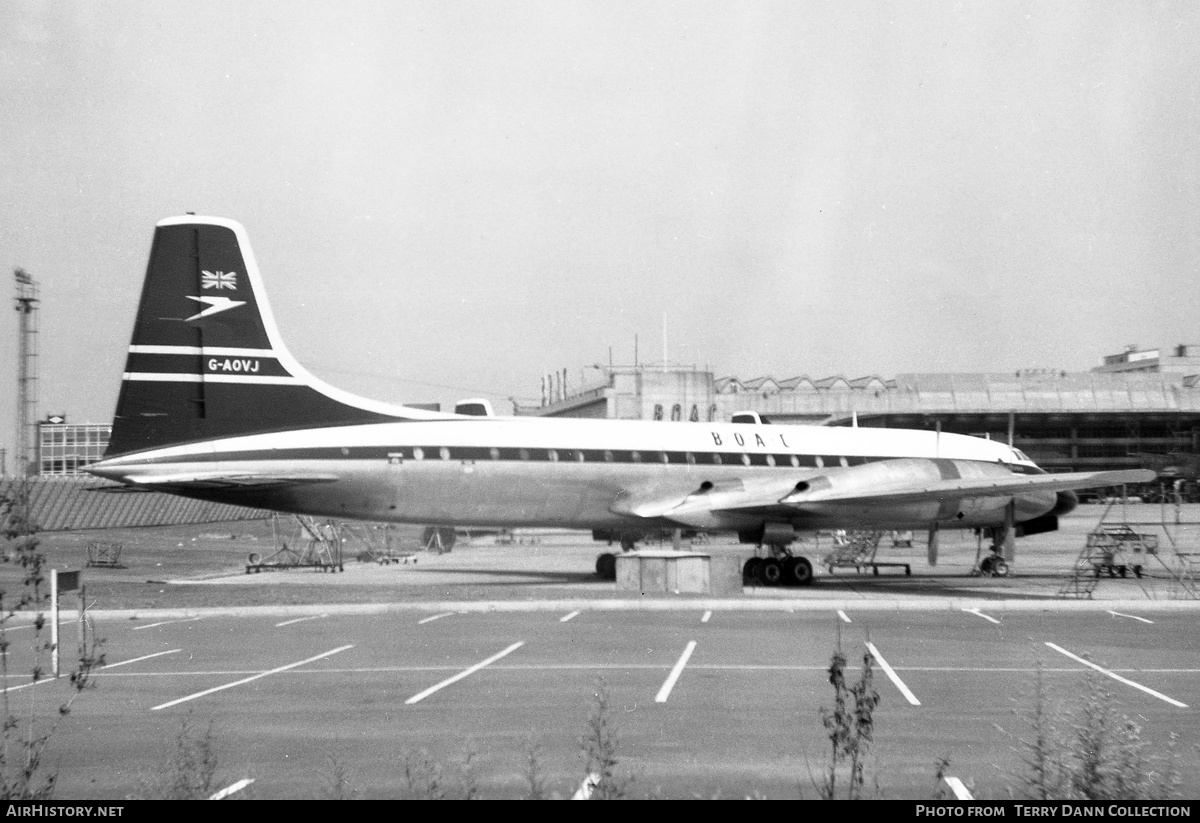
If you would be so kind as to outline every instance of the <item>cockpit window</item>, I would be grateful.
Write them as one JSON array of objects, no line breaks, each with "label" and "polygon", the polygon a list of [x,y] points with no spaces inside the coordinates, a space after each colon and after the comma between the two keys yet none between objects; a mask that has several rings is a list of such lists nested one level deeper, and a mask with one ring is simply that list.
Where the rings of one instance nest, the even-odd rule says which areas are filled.
[{"label": "cockpit window", "polygon": [[1015,456],[1016,454],[1017,459],[1023,462],[1032,462],[1028,456],[1018,449],[1013,449]]}]

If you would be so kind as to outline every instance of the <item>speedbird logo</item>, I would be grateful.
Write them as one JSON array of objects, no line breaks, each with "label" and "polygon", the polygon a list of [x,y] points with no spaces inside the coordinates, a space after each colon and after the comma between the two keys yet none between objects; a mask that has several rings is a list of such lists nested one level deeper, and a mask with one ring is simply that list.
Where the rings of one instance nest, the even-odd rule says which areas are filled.
[{"label": "speedbird logo", "polygon": [[203,270],[201,280],[203,289],[215,289],[219,290],[224,289],[236,290],[237,287],[236,282],[237,273],[233,271],[227,272],[212,272]]},{"label": "speedbird logo", "polygon": [[224,296],[187,296],[188,299],[194,300],[207,306],[204,310],[185,319],[185,322],[207,317],[245,304],[246,301],[236,301]]}]

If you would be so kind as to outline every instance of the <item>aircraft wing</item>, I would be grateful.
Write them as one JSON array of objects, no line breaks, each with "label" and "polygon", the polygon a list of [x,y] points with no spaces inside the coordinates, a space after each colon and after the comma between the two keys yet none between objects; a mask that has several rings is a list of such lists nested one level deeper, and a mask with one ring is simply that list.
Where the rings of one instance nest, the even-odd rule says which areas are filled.
[{"label": "aircraft wing", "polygon": [[992,476],[935,480],[926,478],[905,482],[903,476],[890,477],[888,482],[873,484],[852,481],[852,469],[839,475],[783,479],[779,478],[768,482],[743,480],[706,485],[687,495],[644,497],[625,495],[613,504],[612,512],[638,517],[667,519],[689,526],[699,526],[723,515],[751,515],[764,518],[775,517],[786,520],[804,512],[807,507],[832,503],[935,502],[976,497],[992,497],[1148,482],[1154,479],[1154,472],[1146,470],[1103,471],[1056,474]]},{"label": "aircraft wing", "polygon": [[335,481],[339,479],[338,475],[314,473],[278,473],[222,472],[214,471],[156,475],[127,476],[124,480],[146,490],[161,490],[184,491],[188,489],[250,489],[310,484]]}]

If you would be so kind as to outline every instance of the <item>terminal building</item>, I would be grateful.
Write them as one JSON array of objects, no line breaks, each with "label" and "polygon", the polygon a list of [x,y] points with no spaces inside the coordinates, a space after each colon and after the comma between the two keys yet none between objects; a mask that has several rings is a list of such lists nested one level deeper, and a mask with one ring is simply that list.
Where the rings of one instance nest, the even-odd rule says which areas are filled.
[{"label": "terminal building", "polygon": [[[736,412],[756,411],[769,422],[783,424],[851,425],[938,430],[1009,441],[1050,472],[1152,467],[1170,457],[1200,453],[1200,345],[1179,345],[1169,349],[1129,350],[1102,358],[1101,365],[1086,373],[1043,369],[998,373],[918,373],[867,377],[716,378],[712,372],[691,367],[645,365],[604,367],[599,383],[566,392],[564,379],[544,378],[541,404],[515,405],[517,415],[707,422],[730,420]],[[1189,496],[1197,495],[1194,481],[1184,487]]]}]

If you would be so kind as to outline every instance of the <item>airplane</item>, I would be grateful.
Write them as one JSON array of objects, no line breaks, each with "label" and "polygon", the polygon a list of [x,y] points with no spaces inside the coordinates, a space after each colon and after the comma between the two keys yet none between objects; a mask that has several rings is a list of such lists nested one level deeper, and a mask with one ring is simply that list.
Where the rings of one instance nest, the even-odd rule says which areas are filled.
[{"label": "airplane", "polygon": [[[259,269],[242,225],[229,219],[188,214],[157,222],[107,452],[86,470],[129,487],[296,514],[449,527],[545,527],[590,530],[595,540],[620,540],[625,550],[646,534],[675,530],[737,534],[740,541],[768,549],[756,573],[764,583],[802,585],[813,582],[813,563],[790,548],[800,534],[820,529],[983,529],[1010,550],[1017,530],[1030,534],[1057,528],[1057,517],[1076,506],[1075,489],[1147,481],[1154,472],[1138,470],[1046,474],[1022,452],[996,441],[939,432],[893,429],[493,416],[476,408],[461,415],[390,405],[354,396],[316,379],[288,352],[270,309]],[[597,558],[597,573],[615,576],[615,554]]]}]

